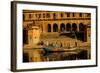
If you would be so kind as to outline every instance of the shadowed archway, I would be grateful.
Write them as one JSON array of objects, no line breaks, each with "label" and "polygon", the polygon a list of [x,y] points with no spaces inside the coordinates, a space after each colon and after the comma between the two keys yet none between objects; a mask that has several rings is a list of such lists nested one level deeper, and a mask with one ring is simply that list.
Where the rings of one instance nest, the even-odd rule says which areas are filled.
[{"label": "shadowed archway", "polygon": [[77,25],[78,24],[74,23],[72,25],[72,31],[77,31]]},{"label": "shadowed archway", "polygon": [[79,31],[81,32],[85,30],[85,25],[82,23],[80,23],[79,26]]},{"label": "shadowed archway", "polygon": [[78,36],[80,40],[81,40],[85,42],[87,41],[87,26],[82,23],[80,23],[79,26],[79,36]]},{"label": "shadowed archway", "polygon": [[53,32],[58,32],[58,26],[55,22],[53,25]]},{"label": "shadowed archway", "polygon": [[48,24],[48,32],[51,32],[51,24]]},{"label": "shadowed archway", "polygon": [[66,31],[71,31],[71,25],[72,24],[68,23],[66,25]]},{"label": "shadowed archway", "polygon": [[65,31],[65,24],[63,22],[60,26],[60,30],[61,32]]}]

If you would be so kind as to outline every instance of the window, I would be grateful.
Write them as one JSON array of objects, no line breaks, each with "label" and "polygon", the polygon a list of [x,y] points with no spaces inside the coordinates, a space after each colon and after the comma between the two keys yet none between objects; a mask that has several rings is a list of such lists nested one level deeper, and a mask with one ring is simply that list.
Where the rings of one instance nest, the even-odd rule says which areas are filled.
[{"label": "window", "polygon": [[82,23],[80,23],[79,26],[79,32],[78,36],[79,34],[78,38],[82,41],[86,42],[87,40],[87,29],[86,25],[85,25]]},{"label": "window", "polygon": [[77,26],[74,22],[72,25],[72,31],[77,31]]},{"label": "window", "polygon": [[91,17],[91,14],[89,13],[87,13],[87,17]]},{"label": "window", "polygon": [[29,14],[29,18],[32,18],[32,16],[33,15]]},{"label": "window", "polygon": [[41,18],[41,14],[38,14],[38,17]]},{"label": "window", "polygon": [[72,17],[75,17],[75,13],[72,13]]},{"label": "window", "polygon": [[43,18],[45,18],[45,13],[43,13]]},{"label": "window", "polygon": [[82,17],[82,13],[79,13],[79,17]]},{"label": "window", "polygon": [[56,15],[57,14],[53,13],[53,18],[56,19]]},{"label": "window", "polygon": [[48,12],[46,15],[47,18],[50,18],[50,14]]},{"label": "window", "polygon": [[70,13],[67,13],[67,17],[70,17]]},{"label": "window", "polygon": [[63,13],[61,13],[60,16],[63,17]]},{"label": "window", "polygon": [[53,32],[58,32],[58,26],[55,22],[55,24],[53,24]]},{"label": "window", "polygon": [[72,24],[68,23],[66,25],[66,31],[71,31],[71,25]]},{"label": "window", "polygon": [[48,24],[48,32],[51,32],[51,24]]},{"label": "window", "polygon": [[36,19],[37,18],[37,14],[35,14]]},{"label": "window", "polygon": [[84,31],[85,29],[83,28],[85,28],[83,23],[80,23],[79,26],[79,31]]},{"label": "window", "polygon": [[65,31],[65,24],[63,22],[60,26],[60,30],[61,32]]}]

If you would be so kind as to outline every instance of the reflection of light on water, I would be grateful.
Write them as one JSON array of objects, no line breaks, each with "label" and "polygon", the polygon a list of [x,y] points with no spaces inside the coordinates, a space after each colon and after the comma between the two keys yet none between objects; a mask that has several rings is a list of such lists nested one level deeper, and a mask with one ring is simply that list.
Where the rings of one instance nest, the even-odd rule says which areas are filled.
[{"label": "reflection of light on water", "polygon": [[81,49],[75,48],[75,47],[68,49],[66,47],[66,49],[63,47],[64,48],[60,47],[62,48],[58,47],[60,48],[55,47],[51,47],[43,46],[45,47],[41,46],[40,45],[40,49],[39,46],[35,46],[37,47],[30,49],[30,50],[32,54],[32,56],[30,56],[31,60],[30,62],[37,62],[52,61],[56,61],[71,60],[75,60],[86,59],[90,59],[91,58],[90,55],[89,51],[84,49],[82,46]]}]

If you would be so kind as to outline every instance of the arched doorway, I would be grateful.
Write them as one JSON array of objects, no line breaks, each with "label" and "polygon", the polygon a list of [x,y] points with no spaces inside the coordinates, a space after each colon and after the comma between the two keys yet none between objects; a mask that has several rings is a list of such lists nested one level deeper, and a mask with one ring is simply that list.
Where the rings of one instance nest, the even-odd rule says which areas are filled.
[{"label": "arched doorway", "polygon": [[79,36],[80,34],[79,39],[85,42],[87,41],[87,26],[82,23],[80,23],[79,26]]},{"label": "arched doorway", "polygon": [[72,31],[77,31],[77,25],[78,24],[74,23],[72,25]]},{"label": "arched doorway", "polygon": [[85,25],[82,23],[80,23],[79,26],[79,31],[81,32],[85,30],[84,27],[85,29]]},{"label": "arched doorway", "polygon": [[71,25],[72,24],[68,23],[66,25],[66,31],[71,31]]},{"label": "arched doorway", "polygon": [[60,26],[60,30],[61,32],[65,31],[65,24],[63,22]]},{"label": "arched doorway", "polygon": [[55,22],[53,25],[53,32],[58,32],[58,26]]},{"label": "arched doorway", "polygon": [[48,24],[48,32],[51,32],[51,24]]}]

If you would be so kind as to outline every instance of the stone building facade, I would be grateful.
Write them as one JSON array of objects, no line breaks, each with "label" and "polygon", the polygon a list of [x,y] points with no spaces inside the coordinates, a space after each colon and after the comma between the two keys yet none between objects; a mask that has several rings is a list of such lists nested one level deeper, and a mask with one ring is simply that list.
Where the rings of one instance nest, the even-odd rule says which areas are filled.
[{"label": "stone building facade", "polygon": [[[91,38],[91,14],[89,13],[72,12],[63,12],[47,11],[41,11],[27,10],[23,10],[23,40],[25,52],[29,52],[26,47],[28,46],[29,47],[33,48],[38,47],[38,48],[43,46],[39,45],[36,44],[39,44],[41,42],[47,46],[52,44],[53,45],[61,47],[67,47],[68,49],[68,45],[70,47],[76,46],[79,45],[77,46],[82,46],[88,43],[89,46],[91,41],[91,40],[90,36]],[[32,56],[32,51],[31,52],[29,57],[31,56]],[[32,57],[30,59],[31,62]]]}]

